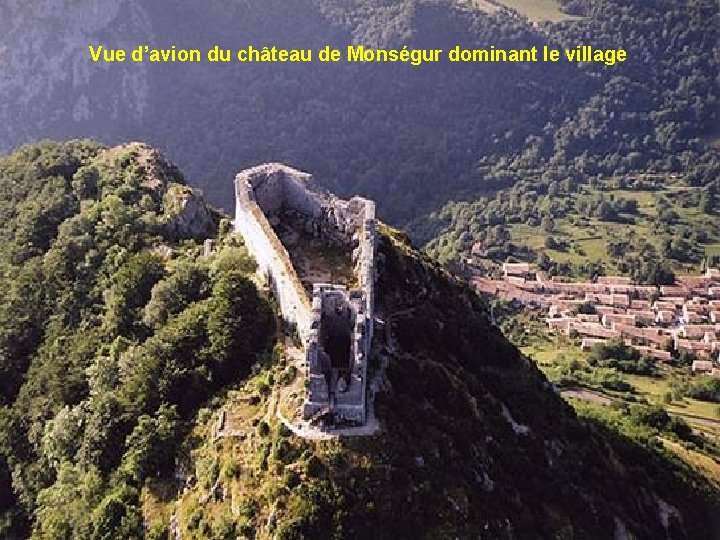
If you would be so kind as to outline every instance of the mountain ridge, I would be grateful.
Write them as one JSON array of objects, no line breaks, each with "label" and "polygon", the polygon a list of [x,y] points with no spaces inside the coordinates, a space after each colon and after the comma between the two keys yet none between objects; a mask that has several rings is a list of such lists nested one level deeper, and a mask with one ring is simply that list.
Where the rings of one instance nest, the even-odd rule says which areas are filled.
[{"label": "mountain ridge", "polygon": [[[717,485],[698,498],[683,490],[679,474],[692,473],[678,462],[668,470],[665,456],[586,417],[580,420],[530,361],[519,354],[490,323],[483,303],[464,285],[410,247],[403,233],[381,226],[378,309],[384,313],[386,341],[383,351],[389,358],[383,390],[376,397],[376,412],[382,431],[373,437],[345,437],[329,442],[308,441],[294,436],[273,418],[274,384],[266,394],[256,392],[265,383],[284,384],[286,366],[281,348],[271,369],[237,388],[205,414],[208,420],[195,426],[196,443],[188,448],[183,467],[196,473],[180,498],[176,515],[182,534],[205,534],[221,520],[235,520],[241,531],[254,530],[259,538],[312,538],[322,535],[337,538],[443,538],[447,537],[530,538],[560,537],[607,538],[701,537],[718,526],[701,507],[717,498]],[[242,436],[213,439],[218,413]],[[260,396],[255,405],[246,405],[247,393]],[[215,463],[216,474],[208,472],[207,463]],[[254,509],[234,514],[233,507]]]}]

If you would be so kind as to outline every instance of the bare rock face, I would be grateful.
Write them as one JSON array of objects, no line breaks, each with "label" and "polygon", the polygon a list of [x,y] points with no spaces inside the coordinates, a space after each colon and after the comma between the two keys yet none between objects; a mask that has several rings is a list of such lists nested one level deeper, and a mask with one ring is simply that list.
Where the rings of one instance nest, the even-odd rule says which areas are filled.
[{"label": "bare rock face", "polygon": [[22,142],[43,137],[64,138],[81,135],[103,135],[125,121],[143,121],[149,107],[150,93],[148,69],[145,65],[126,63],[108,64],[89,61],[88,45],[105,45],[129,50],[137,44],[153,41],[153,34],[146,4],[140,0],[40,0],[30,3],[23,0],[3,0],[0,4],[0,96],[0,149],[10,148]]},{"label": "bare rock face", "polygon": [[214,227],[213,216],[208,206],[201,195],[187,186],[177,185],[171,185],[164,196],[164,205],[167,218],[166,226],[171,234],[181,237],[203,238],[212,234]]}]

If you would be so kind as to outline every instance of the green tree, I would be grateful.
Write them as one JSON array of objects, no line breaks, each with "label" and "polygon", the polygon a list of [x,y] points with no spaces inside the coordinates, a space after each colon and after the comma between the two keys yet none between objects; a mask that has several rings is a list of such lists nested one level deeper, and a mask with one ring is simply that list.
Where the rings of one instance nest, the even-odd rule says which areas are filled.
[{"label": "green tree", "polygon": [[139,507],[139,495],[137,490],[122,483],[107,494],[93,511],[92,516],[93,532],[91,536],[92,540],[139,540],[144,538],[142,513]]},{"label": "green tree", "polygon": [[112,285],[108,293],[106,301],[107,306],[104,321],[104,327],[107,333],[112,335],[133,336],[138,332],[139,328],[136,322],[139,314],[139,310],[144,307],[151,297],[152,287],[162,278],[164,271],[161,261],[151,253],[142,252],[131,256],[128,260],[111,279]]},{"label": "green tree", "polygon": [[208,273],[206,269],[196,263],[180,262],[169,276],[154,285],[151,292],[151,297],[144,309],[143,322],[149,326],[156,327],[164,323],[171,315],[176,315],[192,303],[202,299],[209,294],[210,284]]},{"label": "green tree", "polygon": [[274,332],[274,318],[266,303],[262,300],[253,284],[239,272],[233,271],[225,274],[219,279],[213,288],[210,311],[207,324],[210,344],[210,354],[221,367],[223,372],[247,372],[255,358],[255,352],[265,349],[269,345],[268,338]]},{"label": "green tree", "polygon": [[38,540],[90,540],[92,533],[92,510],[99,501],[101,496],[103,487],[100,475],[96,469],[92,467],[85,472],[80,467],[64,462],[59,469],[57,479],[53,485],[41,491],[37,497],[36,521],[34,525],[32,537]]},{"label": "green tree", "polygon": [[171,472],[174,466],[174,462],[166,457],[174,454],[174,445],[179,434],[180,420],[175,407],[169,407],[162,405],[155,417],[144,415],[140,416],[136,425],[126,442],[127,449],[119,472],[129,481],[139,485],[145,478]]}]

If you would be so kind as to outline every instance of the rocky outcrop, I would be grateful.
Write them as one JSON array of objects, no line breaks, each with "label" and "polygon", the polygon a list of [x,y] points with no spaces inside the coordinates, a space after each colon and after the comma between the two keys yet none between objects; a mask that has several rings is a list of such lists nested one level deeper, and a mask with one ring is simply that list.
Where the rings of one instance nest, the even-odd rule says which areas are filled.
[{"label": "rocky outcrop", "polygon": [[216,217],[201,192],[186,185],[182,172],[158,150],[144,143],[132,142],[107,148],[100,153],[94,163],[99,166],[111,167],[119,161],[129,160],[140,174],[138,181],[140,188],[150,194],[155,204],[161,204],[164,225],[166,232],[175,238],[187,238],[204,239],[215,234],[216,226]]},{"label": "rocky outcrop", "polygon": [[199,193],[185,186],[179,185],[170,185],[164,197],[164,202],[167,218],[166,226],[170,234],[182,238],[203,238],[211,235],[214,229],[214,222],[212,214],[207,204]]}]

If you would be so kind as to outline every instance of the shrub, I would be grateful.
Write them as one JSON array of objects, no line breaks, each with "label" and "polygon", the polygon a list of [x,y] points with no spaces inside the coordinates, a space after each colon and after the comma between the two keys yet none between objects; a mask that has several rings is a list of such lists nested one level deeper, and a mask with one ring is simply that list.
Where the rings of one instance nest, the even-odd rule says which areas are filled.
[{"label": "shrub", "polygon": [[687,392],[690,397],[705,401],[716,402],[720,402],[720,379],[704,376],[698,376],[696,380],[690,384]]},{"label": "shrub", "polygon": [[323,476],[325,469],[324,465],[320,459],[315,455],[311,455],[305,464],[305,471],[308,476],[317,478]]},{"label": "shrub", "polygon": [[224,473],[226,478],[235,478],[239,477],[241,470],[240,464],[236,458],[232,457],[226,464]]}]

